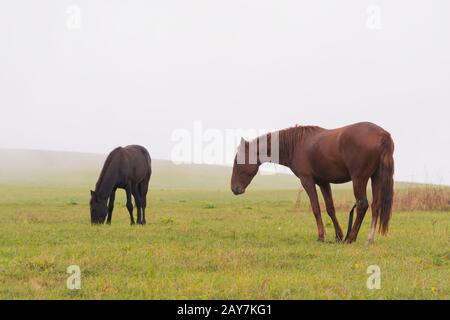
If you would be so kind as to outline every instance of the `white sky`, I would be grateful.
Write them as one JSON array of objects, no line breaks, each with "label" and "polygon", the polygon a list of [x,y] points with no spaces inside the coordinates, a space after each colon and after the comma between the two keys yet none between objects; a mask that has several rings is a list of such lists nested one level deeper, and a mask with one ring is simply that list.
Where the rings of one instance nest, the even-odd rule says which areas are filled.
[{"label": "white sky", "polygon": [[[253,128],[282,128],[296,124],[313,124],[331,128],[359,121],[373,121],[391,132],[396,143],[396,179],[450,184],[450,127],[450,34],[450,1],[376,0],[321,1],[253,0],[169,0],[159,1],[19,0],[0,1],[0,148],[24,148],[97,152],[107,152],[116,146],[137,143],[147,146],[154,158],[170,158],[173,131],[180,128],[192,130],[194,121],[201,120],[204,128],[226,129]],[[77,5],[81,10],[81,29],[67,28],[68,5]],[[368,9],[373,4],[381,9],[381,30],[367,28]]]}]

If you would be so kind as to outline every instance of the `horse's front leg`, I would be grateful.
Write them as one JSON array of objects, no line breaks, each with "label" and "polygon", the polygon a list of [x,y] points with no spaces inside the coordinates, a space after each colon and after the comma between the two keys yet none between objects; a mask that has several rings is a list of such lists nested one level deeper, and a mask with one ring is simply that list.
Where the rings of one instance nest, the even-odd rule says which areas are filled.
[{"label": "horse's front leg", "polygon": [[322,241],[322,243],[325,239],[325,229],[323,224],[319,202],[315,184],[312,178],[302,178],[301,181],[303,187],[307,193],[310,199],[311,206],[316,220],[318,231],[318,241]]},{"label": "horse's front leg", "polygon": [[116,189],[114,189],[111,194],[109,198],[108,207],[108,212],[107,221],[106,223],[110,225],[111,223],[112,217],[112,213],[114,208],[114,204],[115,198]]},{"label": "horse's front leg", "polygon": [[341,242],[343,239],[343,233],[336,216],[335,209],[333,201],[331,187],[329,183],[320,186],[325,203],[327,212],[330,217],[332,220],[334,226],[336,237],[336,241]]}]

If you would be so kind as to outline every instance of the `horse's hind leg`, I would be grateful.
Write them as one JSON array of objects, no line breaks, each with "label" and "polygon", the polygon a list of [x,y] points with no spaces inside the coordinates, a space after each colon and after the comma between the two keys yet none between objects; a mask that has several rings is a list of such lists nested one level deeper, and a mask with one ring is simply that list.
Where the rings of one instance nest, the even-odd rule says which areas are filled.
[{"label": "horse's hind leg", "polygon": [[377,174],[374,174],[371,179],[372,187],[373,200],[372,205],[372,216],[371,229],[368,238],[367,244],[371,245],[374,241],[376,230],[379,215],[380,205],[381,189],[380,191],[381,186],[380,181],[377,176]]},{"label": "horse's hind leg", "polygon": [[336,241],[340,241],[339,242],[343,240],[343,234],[335,213],[335,209],[333,201],[331,187],[329,183],[320,186],[325,203],[327,212],[330,217],[332,220],[335,230],[336,237]]},{"label": "horse's hind leg", "polygon": [[139,184],[135,184],[133,187],[133,194],[135,201],[137,209],[137,224],[143,224],[142,221],[142,205],[141,196],[139,190]]},{"label": "horse's hind leg", "polygon": [[128,185],[126,188],[126,197],[127,199],[126,206],[129,212],[130,216],[130,224],[132,225],[136,224],[135,223],[133,216],[133,206],[131,196],[131,185]]},{"label": "horse's hind leg", "polygon": [[355,222],[348,236],[345,241],[347,243],[351,243],[356,241],[357,236],[363,220],[368,208],[368,203],[366,190],[368,181],[368,178],[353,178],[353,185],[354,193],[356,200],[357,214]]},{"label": "horse's hind leg", "polygon": [[142,182],[141,183],[139,189],[141,197],[142,215],[142,224],[145,225],[146,223],[145,211],[147,204],[147,196],[149,181],[149,179],[146,179]]}]

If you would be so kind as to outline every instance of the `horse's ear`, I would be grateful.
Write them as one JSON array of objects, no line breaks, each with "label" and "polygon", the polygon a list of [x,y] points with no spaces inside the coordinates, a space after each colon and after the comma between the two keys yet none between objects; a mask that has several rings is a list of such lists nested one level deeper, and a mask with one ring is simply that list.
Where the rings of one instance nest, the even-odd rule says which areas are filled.
[{"label": "horse's ear", "polygon": [[95,196],[95,192],[91,190],[90,191],[91,197],[94,197]]},{"label": "horse's ear", "polygon": [[245,145],[246,140],[245,140],[242,136],[241,139],[240,143],[241,145]]}]

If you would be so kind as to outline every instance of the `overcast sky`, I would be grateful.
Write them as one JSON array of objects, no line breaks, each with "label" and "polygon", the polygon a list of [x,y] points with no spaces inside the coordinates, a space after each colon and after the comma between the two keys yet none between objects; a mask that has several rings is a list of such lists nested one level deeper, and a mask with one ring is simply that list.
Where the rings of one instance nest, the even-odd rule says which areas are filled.
[{"label": "overcast sky", "polygon": [[396,144],[396,179],[450,184],[450,110],[450,1],[417,1],[408,0],[370,1],[222,0],[106,1],[18,0],[0,1],[0,148],[22,148],[98,152],[106,153],[116,146],[137,143],[147,146],[154,158],[170,158],[174,142],[170,140],[174,130],[182,128],[192,131],[195,120],[201,120],[205,129],[283,128],[297,124],[313,124],[331,128],[359,121],[375,122],[391,132]]}]

